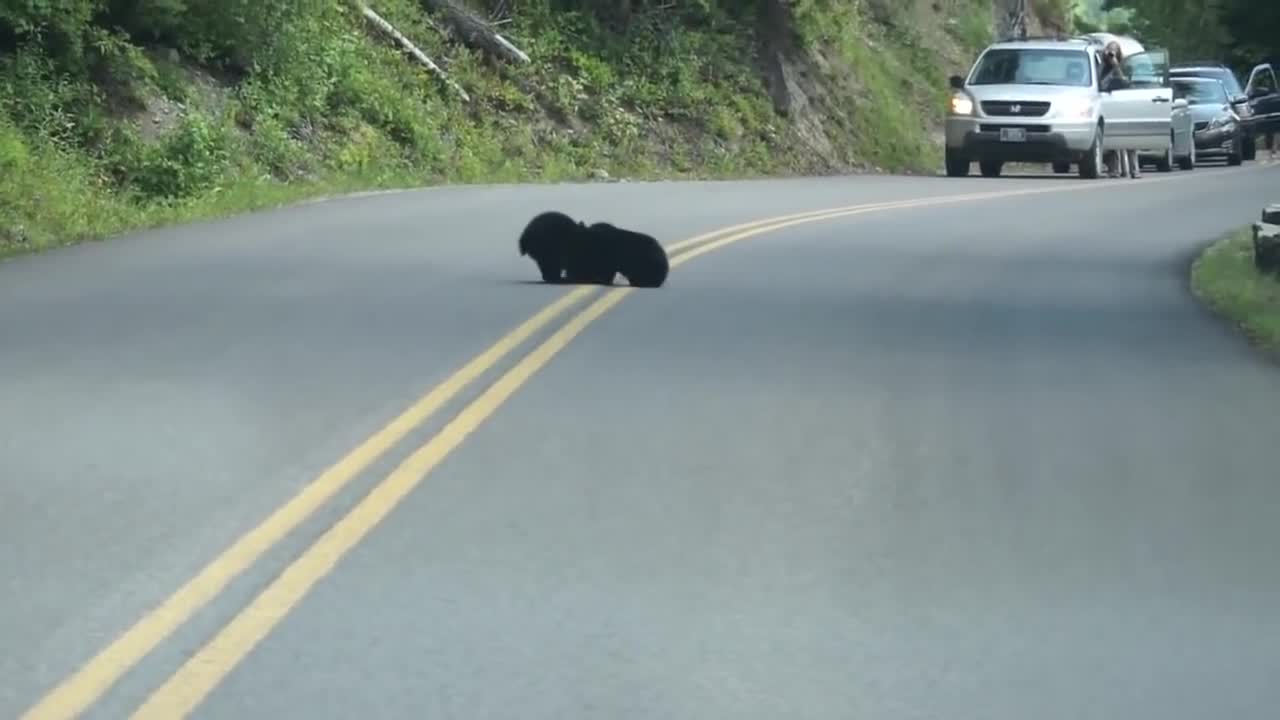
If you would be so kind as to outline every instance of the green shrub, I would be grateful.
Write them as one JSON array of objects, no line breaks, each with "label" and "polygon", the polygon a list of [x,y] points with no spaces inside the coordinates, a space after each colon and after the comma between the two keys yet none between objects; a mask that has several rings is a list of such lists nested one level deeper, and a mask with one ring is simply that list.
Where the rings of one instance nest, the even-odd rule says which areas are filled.
[{"label": "green shrub", "polygon": [[164,200],[185,199],[215,188],[229,171],[232,154],[232,139],[226,127],[212,122],[198,113],[184,117],[176,130],[166,136],[159,144],[146,146],[132,159],[136,164],[129,170],[132,185],[146,198]]},{"label": "green shrub", "polygon": [[[376,0],[372,5],[444,68],[473,98],[468,103],[380,35],[344,0],[0,0],[0,169],[0,253],[170,220],[243,209],[315,192],[405,183],[580,179],[602,168],[612,175],[706,177],[827,169],[831,159],[817,156],[795,131],[794,120],[776,115],[760,69],[760,1],[698,0],[676,5],[634,0],[629,16],[594,0],[507,0],[513,20],[501,30],[531,55],[529,66],[498,64],[450,39],[423,13],[419,0]],[[799,44],[833,63],[810,110],[837,153],[836,164],[919,168],[936,161],[925,131],[946,100],[932,37],[911,23],[907,6],[885,0],[797,0],[792,9]],[[981,0],[948,0],[957,43],[979,43]],[[159,115],[179,122],[149,122]]]}]

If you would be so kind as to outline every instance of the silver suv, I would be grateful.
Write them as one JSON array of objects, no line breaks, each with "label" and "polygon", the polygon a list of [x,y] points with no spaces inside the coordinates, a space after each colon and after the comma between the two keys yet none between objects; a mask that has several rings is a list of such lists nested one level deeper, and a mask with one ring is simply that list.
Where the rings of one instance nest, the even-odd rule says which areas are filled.
[{"label": "silver suv", "polygon": [[1102,41],[1089,37],[1084,38],[1019,40],[995,43],[981,53],[966,79],[956,75],[949,79],[953,92],[946,120],[946,175],[956,177],[968,175],[971,162],[978,161],[983,176],[998,176],[1005,162],[1052,163],[1057,171],[1064,172],[1077,162],[1081,178],[1098,178],[1102,171],[1104,150],[1125,148],[1163,152],[1170,144],[1172,93],[1164,51],[1137,52],[1124,58],[1125,75],[1134,80],[1130,87],[1115,90],[1100,87]]}]

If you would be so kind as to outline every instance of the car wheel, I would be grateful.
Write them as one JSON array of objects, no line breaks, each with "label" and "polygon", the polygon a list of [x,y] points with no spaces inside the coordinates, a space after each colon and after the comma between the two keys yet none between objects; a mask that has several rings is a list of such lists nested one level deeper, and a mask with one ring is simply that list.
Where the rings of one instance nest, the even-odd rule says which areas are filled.
[{"label": "car wheel", "polygon": [[1237,141],[1235,151],[1228,156],[1227,163],[1230,166],[1240,166],[1243,162],[1243,150],[1241,142]]},{"label": "car wheel", "polygon": [[1096,179],[1100,177],[1103,164],[1103,130],[1100,125],[1095,132],[1093,143],[1086,155],[1078,165],[1078,175],[1084,179]]},{"label": "car wheel", "polygon": [[1174,164],[1173,151],[1172,143],[1166,150],[1165,154],[1155,162],[1156,168],[1159,172],[1171,172]]},{"label": "car wheel", "polygon": [[1054,162],[1052,165],[1053,172],[1057,174],[1067,174],[1070,170],[1070,162]]},{"label": "car wheel", "polygon": [[1193,142],[1188,155],[1179,159],[1179,166],[1181,170],[1188,171],[1195,170],[1197,163],[1197,158],[1195,146]]},{"label": "car wheel", "polygon": [[964,177],[968,175],[970,170],[970,160],[949,148],[945,150],[945,166],[947,177]]},{"label": "car wheel", "polygon": [[1244,160],[1249,161],[1253,161],[1256,159],[1257,147],[1256,137],[1248,137],[1243,144],[1242,155]]},{"label": "car wheel", "polygon": [[985,177],[998,177],[1001,173],[1003,166],[1003,162],[996,160],[980,160],[979,165],[981,174]]}]

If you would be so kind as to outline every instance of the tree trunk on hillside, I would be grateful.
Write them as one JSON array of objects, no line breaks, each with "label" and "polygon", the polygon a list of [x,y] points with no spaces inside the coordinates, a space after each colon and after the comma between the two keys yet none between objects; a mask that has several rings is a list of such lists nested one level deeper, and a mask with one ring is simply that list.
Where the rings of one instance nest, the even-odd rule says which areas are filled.
[{"label": "tree trunk on hillside", "polygon": [[767,87],[776,111],[784,116],[792,113],[795,98],[788,80],[787,60],[796,53],[795,40],[792,33],[794,26],[791,8],[787,0],[764,0],[763,12],[760,18],[760,25],[757,30],[761,46],[761,56]]},{"label": "tree trunk on hillside", "polygon": [[1007,40],[1025,38],[1028,32],[1027,23],[1028,8],[1026,0],[997,0],[993,5],[997,39]]},{"label": "tree trunk on hillside", "polygon": [[420,0],[423,7],[432,12],[440,15],[448,28],[466,45],[483,51],[491,55],[513,63],[526,64],[530,62],[530,58],[522,51],[493,30],[489,25],[466,9],[456,0]]},{"label": "tree trunk on hillside", "polygon": [[455,91],[466,101],[470,101],[469,95],[420,49],[388,22],[362,1],[356,0],[354,3],[368,22],[399,45],[403,49]]}]

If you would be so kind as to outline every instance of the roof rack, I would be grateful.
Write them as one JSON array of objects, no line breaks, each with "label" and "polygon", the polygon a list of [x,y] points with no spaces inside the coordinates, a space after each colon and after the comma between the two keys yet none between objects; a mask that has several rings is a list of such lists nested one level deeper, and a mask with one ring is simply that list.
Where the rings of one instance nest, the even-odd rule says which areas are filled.
[{"label": "roof rack", "polygon": [[1026,42],[1049,41],[1062,41],[1079,40],[1083,38],[1075,37],[1062,34],[1055,34],[1053,35],[1041,35],[1011,36],[1002,38],[998,42]]}]

